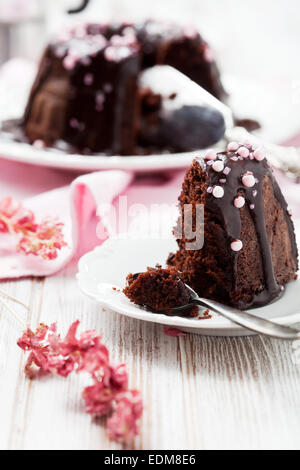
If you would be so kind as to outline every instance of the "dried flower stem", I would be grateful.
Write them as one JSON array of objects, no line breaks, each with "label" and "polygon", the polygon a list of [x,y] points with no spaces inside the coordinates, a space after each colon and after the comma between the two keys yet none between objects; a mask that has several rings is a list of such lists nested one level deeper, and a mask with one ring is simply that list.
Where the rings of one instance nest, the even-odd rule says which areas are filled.
[{"label": "dried flower stem", "polygon": [[27,310],[29,310],[29,306],[24,303],[18,299],[13,296],[10,295],[0,290],[0,296],[1,294],[4,298],[5,297],[10,300],[22,306]]},{"label": "dried flower stem", "polygon": [[17,314],[11,307],[0,298],[0,304],[9,311],[20,324],[23,327],[21,328],[26,328],[26,323],[22,318],[22,317]]}]

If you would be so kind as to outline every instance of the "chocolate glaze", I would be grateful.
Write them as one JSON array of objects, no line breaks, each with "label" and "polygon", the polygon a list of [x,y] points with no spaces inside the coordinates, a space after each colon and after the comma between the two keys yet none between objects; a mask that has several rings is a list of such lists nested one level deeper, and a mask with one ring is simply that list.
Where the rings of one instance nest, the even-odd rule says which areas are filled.
[{"label": "chocolate glaze", "polygon": [[[263,199],[263,182],[266,177],[271,181],[274,194],[284,212],[291,242],[292,255],[296,260],[298,257],[298,251],[294,231],[293,223],[289,214],[287,204],[275,179],[271,168],[267,160],[259,161],[253,159],[240,157],[234,152],[218,153],[218,159],[222,160],[226,169],[227,166],[230,170],[228,175],[214,171],[207,161],[200,159],[198,160],[202,168],[206,171],[208,187],[221,186],[225,189],[223,198],[215,198],[211,193],[207,193],[206,198],[206,204],[208,209],[215,213],[222,223],[227,233],[229,238],[233,241],[241,238],[241,220],[239,210],[234,204],[234,200],[239,194],[243,193],[251,215],[253,220],[260,247],[265,281],[265,288],[259,295],[255,295],[251,303],[247,305],[240,305],[240,308],[256,307],[265,305],[278,297],[282,290],[282,286],[278,285],[275,277],[271,249],[266,227]],[[242,176],[248,172],[252,172],[257,181],[254,187],[245,187],[242,182]],[[236,287],[237,271],[237,265],[239,252],[231,251],[234,269],[234,282]],[[226,183],[220,183],[220,179],[226,179]],[[255,150],[248,146],[250,151]],[[237,158],[238,161],[231,160]]]}]

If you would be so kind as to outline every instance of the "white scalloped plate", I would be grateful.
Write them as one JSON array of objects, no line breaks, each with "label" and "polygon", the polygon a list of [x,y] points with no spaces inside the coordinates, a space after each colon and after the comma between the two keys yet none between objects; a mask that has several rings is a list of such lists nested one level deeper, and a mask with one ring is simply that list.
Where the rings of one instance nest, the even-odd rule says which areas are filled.
[{"label": "white scalloped plate", "polygon": [[142,156],[85,156],[77,154],[67,154],[61,151],[52,149],[38,150],[29,144],[16,142],[0,138],[0,155],[12,161],[47,167],[83,172],[106,170],[123,170],[139,172],[158,171],[170,169],[180,169],[185,168],[192,163],[193,159],[200,153],[198,151],[174,154]]},{"label": "white scalloped plate", "polygon": [[[122,292],[127,274],[145,271],[147,266],[153,266],[157,263],[164,265],[168,254],[176,249],[176,244],[174,239],[162,240],[125,238],[124,236],[117,239],[110,239],[94,250],[82,257],[79,263],[79,271],[77,275],[79,286],[83,293],[96,301],[101,306],[126,316],[140,320],[157,323],[192,333],[215,336],[244,336],[252,333],[213,313],[213,319],[202,320],[179,317],[169,317],[165,315],[149,313],[130,302]],[[253,310],[255,314],[275,321],[281,324],[291,325],[300,322],[300,279],[288,285],[284,294],[279,300],[265,307]],[[300,221],[296,222],[298,241],[300,240]]]}]

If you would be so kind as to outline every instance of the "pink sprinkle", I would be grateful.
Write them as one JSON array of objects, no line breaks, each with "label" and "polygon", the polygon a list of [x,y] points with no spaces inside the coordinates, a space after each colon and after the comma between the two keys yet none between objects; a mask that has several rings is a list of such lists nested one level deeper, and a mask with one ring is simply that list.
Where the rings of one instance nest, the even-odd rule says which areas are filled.
[{"label": "pink sprinkle", "polygon": [[224,168],[224,164],[221,160],[217,160],[216,162],[215,160],[212,166],[213,170],[217,172],[222,172]]},{"label": "pink sprinkle", "polygon": [[255,150],[253,156],[254,154],[254,157],[257,161],[261,161],[265,159],[266,158],[266,154],[264,149],[261,147],[260,147]]},{"label": "pink sprinkle", "polygon": [[238,150],[238,154],[242,157],[245,158],[249,157],[249,155],[250,153],[248,148],[244,147],[240,147]]},{"label": "pink sprinkle", "polygon": [[207,193],[212,193],[213,192],[213,188],[212,187],[208,187],[207,189]]},{"label": "pink sprinkle", "polygon": [[33,147],[34,147],[39,150],[45,148],[46,144],[45,146],[45,142],[39,139],[35,141],[34,140]]},{"label": "pink sprinkle", "polygon": [[253,197],[256,197],[258,193],[257,190],[253,190],[252,195],[253,193]]},{"label": "pink sprinkle", "polygon": [[220,183],[225,184],[227,182],[226,178],[223,178],[219,180]]},{"label": "pink sprinkle", "polygon": [[175,328],[172,328],[164,327],[163,330],[166,335],[172,337],[181,337],[186,335],[186,334],[179,330]]},{"label": "pink sprinkle", "polygon": [[87,34],[87,26],[84,24],[78,24],[80,25],[76,25],[74,32],[75,37],[80,39],[85,38],[85,37]]},{"label": "pink sprinkle", "polygon": [[220,186],[216,186],[213,188],[213,192],[212,192],[214,197],[217,198],[222,198],[224,195],[224,189]]},{"label": "pink sprinkle", "polygon": [[241,240],[235,240],[235,241],[231,243],[231,249],[236,252],[240,251],[243,247],[243,244]]},{"label": "pink sprinkle", "polygon": [[88,86],[92,85],[94,81],[94,77],[93,74],[89,73],[85,75],[84,79],[84,83],[87,87]]},{"label": "pink sprinkle", "polygon": [[255,179],[252,173],[248,172],[242,177],[242,182],[245,187],[253,187],[255,184]]},{"label": "pink sprinkle", "polygon": [[207,163],[207,166],[212,166],[214,162],[212,161],[214,160],[211,160],[207,161],[206,165]]},{"label": "pink sprinkle", "polygon": [[214,53],[210,46],[206,45],[204,51],[204,58],[206,61],[210,63],[214,61]]},{"label": "pink sprinkle", "polygon": [[197,37],[198,33],[197,29],[192,25],[188,24],[184,26],[183,27],[183,32],[184,36],[191,39],[195,39]]},{"label": "pink sprinkle", "polygon": [[245,198],[241,196],[239,196],[234,199],[234,205],[235,207],[240,209],[241,208],[245,205]]},{"label": "pink sprinkle", "polygon": [[81,57],[80,63],[81,61],[82,65],[86,66],[90,66],[92,61],[91,62],[91,58],[89,57],[83,57],[82,59]]},{"label": "pink sprinkle", "polygon": [[231,168],[229,167],[225,167],[223,171],[223,172],[226,176],[229,175],[230,171],[231,173]]},{"label": "pink sprinkle", "polygon": [[103,89],[105,93],[111,93],[113,89],[112,85],[109,83],[105,83]]},{"label": "pink sprinkle", "polygon": [[231,160],[236,162],[237,160],[238,162],[238,157],[234,156],[235,157],[231,157]]},{"label": "pink sprinkle", "polygon": [[250,206],[249,206],[251,210],[254,210],[255,206],[254,204],[250,204]]},{"label": "pink sprinkle", "polygon": [[129,47],[125,46],[110,46],[105,49],[104,56],[107,61],[118,62],[128,57],[133,54],[132,50]]},{"label": "pink sprinkle", "polygon": [[70,56],[77,61],[80,57],[79,51],[75,48],[74,47],[70,49],[68,55],[69,53],[69,57]]},{"label": "pink sprinkle", "polygon": [[98,112],[102,111],[104,106],[105,98],[104,94],[102,92],[98,92],[96,96],[96,109]]},{"label": "pink sprinkle", "polygon": [[70,121],[70,127],[74,129],[80,128],[79,127],[79,122],[76,118],[72,118]]},{"label": "pink sprinkle", "polygon": [[237,142],[230,142],[227,147],[228,152],[229,151],[233,151],[234,152],[238,150],[240,146]]},{"label": "pink sprinkle", "polygon": [[55,52],[56,57],[61,58],[62,58],[66,55],[65,54],[66,51],[64,47],[58,47]]},{"label": "pink sprinkle", "polygon": [[204,160],[216,160],[217,158],[217,152],[214,150],[209,150],[206,154],[204,158],[206,159]]},{"label": "pink sprinkle", "polygon": [[70,55],[68,55],[64,58],[63,63],[63,64],[66,70],[70,70],[74,69],[75,66],[77,61],[76,58]]}]

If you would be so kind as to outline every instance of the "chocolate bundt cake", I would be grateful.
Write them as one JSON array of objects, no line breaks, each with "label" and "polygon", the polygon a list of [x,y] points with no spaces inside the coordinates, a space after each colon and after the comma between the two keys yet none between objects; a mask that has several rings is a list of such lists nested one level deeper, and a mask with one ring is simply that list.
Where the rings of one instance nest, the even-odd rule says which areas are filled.
[{"label": "chocolate bundt cake", "polygon": [[129,274],[126,279],[127,284],[123,292],[132,302],[138,305],[144,306],[154,311],[163,311],[169,314],[173,308],[189,304],[191,298],[188,290],[185,286],[184,282],[180,279],[179,274],[176,269],[172,268],[166,269],[162,269],[160,266],[156,268],[148,268],[146,272],[137,274],[138,275]]},{"label": "chocolate bundt cake", "polygon": [[[263,149],[255,149],[248,144],[242,145],[231,141],[226,152],[220,153],[210,150],[204,158],[196,159],[186,174],[179,199],[181,215],[174,232],[179,246],[178,253],[169,255],[168,264],[181,272],[181,278],[201,296],[213,299],[243,309],[267,304],[277,297],[288,282],[295,279],[298,268],[298,255],[293,224],[285,200],[275,179]],[[192,223],[198,237],[204,236],[204,243],[201,249],[191,250],[187,249],[188,238],[178,235],[183,232],[184,223],[187,228]],[[195,207],[199,204],[204,206],[204,223],[197,227],[190,214],[195,214]]]},{"label": "chocolate bundt cake", "polygon": [[148,21],[141,25],[126,24],[116,25],[98,25],[92,24],[77,26],[65,32],[56,40],[49,44],[42,58],[37,76],[31,91],[22,124],[26,138],[32,143],[36,141],[41,142],[47,146],[56,146],[63,142],[67,143],[72,150],[84,153],[97,153],[129,155],[136,153],[138,138],[140,117],[142,110],[138,90],[138,78],[141,71],[154,65],[165,64],[173,66],[188,76],[218,98],[222,98],[224,93],[219,74],[208,45],[195,30],[152,21]]}]

